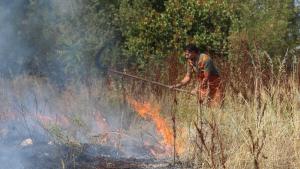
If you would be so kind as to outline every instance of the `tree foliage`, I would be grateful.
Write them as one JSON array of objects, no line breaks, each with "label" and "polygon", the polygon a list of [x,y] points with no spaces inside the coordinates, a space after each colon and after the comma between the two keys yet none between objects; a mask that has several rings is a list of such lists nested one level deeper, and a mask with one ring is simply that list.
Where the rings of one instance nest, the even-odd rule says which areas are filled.
[{"label": "tree foliage", "polygon": [[[292,22],[295,17],[295,13],[293,5],[293,0],[284,0],[276,1],[272,0],[258,1],[246,0],[248,1],[237,1],[233,0],[232,3],[236,14],[238,18],[234,21],[232,32],[230,36],[231,42],[232,55],[236,58],[238,53],[242,53],[243,50],[250,50],[254,49],[268,52],[271,56],[282,55],[286,52],[287,48],[292,46],[291,45],[295,42],[293,37],[295,32],[295,27],[293,27]],[[244,45],[244,49],[241,49],[241,45]]]},{"label": "tree foliage", "polygon": [[233,17],[232,12],[228,10],[229,6],[225,1],[216,1],[212,0],[204,1],[193,0],[189,1],[180,0],[164,1],[134,0],[125,0],[121,2],[118,16],[120,29],[125,40],[124,43],[124,51],[127,57],[129,63],[133,63],[137,66],[142,69],[156,65],[165,65],[164,60],[171,56],[175,59],[179,56],[178,52],[188,43],[196,43],[203,51],[208,50],[211,52],[223,55],[226,54],[227,48],[227,38],[229,34],[231,24]]},{"label": "tree foliage", "polygon": [[0,66],[1,73],[8,74],[12,72],[16,74],[23,71],[31,74],[49,77],[59,82],[74,78],[83,80],[88,76],[97,76],[98,71],[96,67],[96,60],[108,66],[129,68],[133,70],[137,70],[155,75],[160,74],[164,75],[177,74],[174,70],[178,69],[182,48],[188,43],[195,43],[200,47],[202,52],[210,52],[214,57],[236,59],[238,62],[240,58],[248,57],[245,53],[255,50],[266,51],[273,59],[285,52],[287,48],[295,46],[297,38],[294,38],[295,26],[295,14],[292,0],[267,0],[263,1],[245,0],[227,0],[223,1],[217,0],[191,0],[187,1],[181,0],[83,0],[65,1],[55,0],[51,1],[31,0],[8,1],[0,2],[0,20],[4,25],[0,30],[2,38],[0,42],[1,56],[6,62]]}]

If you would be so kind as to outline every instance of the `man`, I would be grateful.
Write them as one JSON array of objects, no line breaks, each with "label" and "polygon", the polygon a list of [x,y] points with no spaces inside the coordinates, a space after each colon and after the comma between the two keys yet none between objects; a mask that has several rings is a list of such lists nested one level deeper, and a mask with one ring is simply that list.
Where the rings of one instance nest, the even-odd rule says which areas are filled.
[{"label": "man", "polygon": [[200,104],[207,100],[208,106],[221,106],[223,98],[222,85],[221,79],[218,71],[213,63],[212,59],[206,54],[200,54],[200,50],[194,44],[190,44],[185,47],[185,57],[187,61],[187,72],[185,76],[180,83],[170,86],[170,88],[178,88],[184,86],[189,83],[191,79],[192,73],[196,73],[195,74],[196,79],[197,77],[198,85],[195,89],[190,92],[193,94],[197,94]]}]

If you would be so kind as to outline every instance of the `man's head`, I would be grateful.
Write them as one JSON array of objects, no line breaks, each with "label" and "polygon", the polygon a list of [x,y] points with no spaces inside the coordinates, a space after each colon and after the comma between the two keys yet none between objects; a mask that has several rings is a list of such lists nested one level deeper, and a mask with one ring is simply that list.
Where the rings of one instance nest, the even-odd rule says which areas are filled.
[{"label": "man's head", "polygon": [[185,58],[188,59],[192,59],[196,57],[198,54],[199,56],[200,51],[198,47],[194,44],[189,44],[184,48],[185,54]]}]

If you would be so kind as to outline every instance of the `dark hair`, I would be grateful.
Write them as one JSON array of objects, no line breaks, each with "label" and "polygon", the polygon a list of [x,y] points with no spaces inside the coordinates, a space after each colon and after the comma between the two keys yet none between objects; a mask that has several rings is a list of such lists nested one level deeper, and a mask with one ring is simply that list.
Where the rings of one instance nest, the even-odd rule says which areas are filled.
[{"label": "dark hair", "polygon": [[184,50],[186,50],[190,52],[194,52],[199,53],[200,51],[200,49],[194,44],[187,44],[189,45],[185,46]]}]

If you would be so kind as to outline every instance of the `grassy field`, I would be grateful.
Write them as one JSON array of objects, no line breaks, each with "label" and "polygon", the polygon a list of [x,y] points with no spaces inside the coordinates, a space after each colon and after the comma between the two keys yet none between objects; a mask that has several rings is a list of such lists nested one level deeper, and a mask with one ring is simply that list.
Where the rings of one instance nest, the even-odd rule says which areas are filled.
[{"label": "grassy field", "polygon": [[186,126],[190,126],[191,136],[188,140],[194,145],[192,153],[187,155],[187,158],[193,157],[192,160],[201,168],[298,168],[300,165],[300,136],[299,91],[296,76],[290,76],[284,80],[274,80],[272,84],[268,84],[261,78],[257,77],[254,81],[248,83],[254,83],[254,90],[246,90],[248,94],[247,98],[241,93],[237,93],[227,86],[224,105],[221,109],[209,108],[197,105],[196,100],[192,101],[188,98],[182,97],[178,107],[179,119],[186,119]]},{"label": "grassy field", "polygon": [[[110,130],[119,131],[123,130],[127,133],[138,133],[139,126],[151,126],[151,118],[146,121],[136,115],[127,103],[125,96],[133,96],[141,102],[145,101],[160,107],[160,114],[167,122],[172,132],[172,112],[176,112],[177,148],[184,147],[184,151],[180,152],[178,160],[191,164],[197,168],[298,168],[300,164],[300,119],[299,104],[300,98],[296,74],[283,79],[275,77],[271,84],[266,84],[263,78],[257,77],[254,82],[254,90],[247,89],[248,96],[246,97],[241,93],[237,93],[227,85],[224,104],[223,108],[209,108],[204,105],[198,105],[195,97],[182,94],[176,94],[177,104],[173,102],[173,95],[164,93],[159,97],[147,87],[143,88],[143,84],[130,81],[123,84],[118,81],[113,81],[110,88],[100,80],[91,80],[90,85],[73,85],[61,91],[57,90],[45,80],[27,76],[20,77],[10,81],[2,79],[0,83],[1,87],[1,119],[17,118],[23,120],[26,115],[30,115],[33,119],[37,119],[57,141],[69,144],[78,144],[85,142],[100,144],[106,144],[105,139],[96,139],[92,136],[99,134],[106,129],[105,123],[107,119]],[[49,115],[48,121],[43,121],[34,114]],[[32,132],[32,128],[28,127],[27,129]],[[101,117],[96,115],[101,113]]]}]

